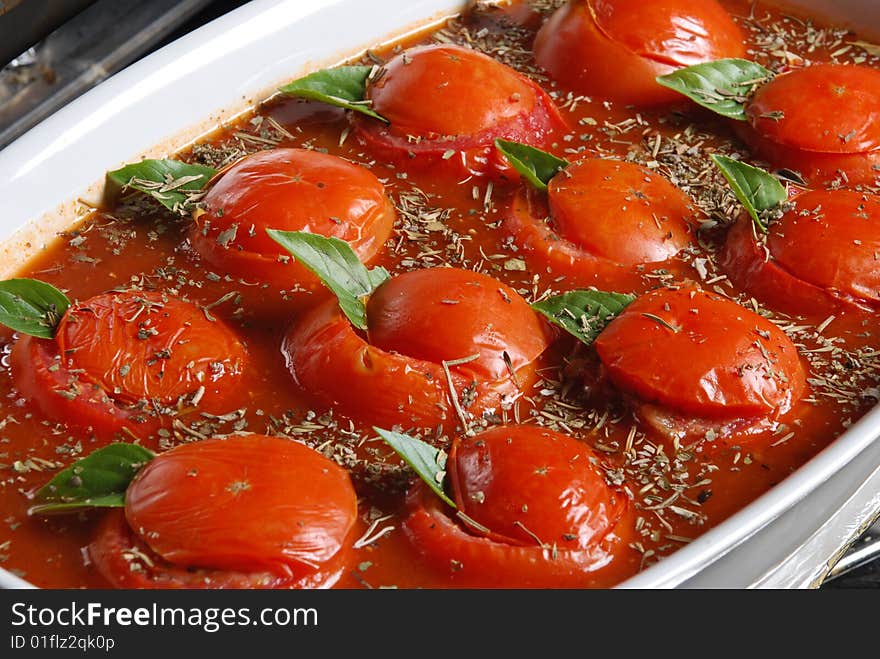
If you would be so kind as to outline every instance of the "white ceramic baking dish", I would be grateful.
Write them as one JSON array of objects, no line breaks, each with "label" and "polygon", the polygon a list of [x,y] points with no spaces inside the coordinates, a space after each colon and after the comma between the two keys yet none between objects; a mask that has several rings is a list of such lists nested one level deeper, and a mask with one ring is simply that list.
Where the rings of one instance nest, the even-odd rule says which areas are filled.
[{"label": "white ceramic baking dish", "polygon": [[[314,69],[332,65],[367,48],[435,22],[464,8],[460,0],[255,0],[175,42],[117,74],[30,131],[0,153],[0,278],[11,276],[58,231],[76,222],[76,199],[99,196],[105,171],[140,158],[168,155],[267,96],[282,82]],[[875,408],[820,454],[779,485],[717,527],[622,585],[633,587],[669,587],[680,585],[746,586],[771,574],[811,538],[831,513],[846,504],[853,514],[846,538],[877,511],[878,498],[852,496],[880,463],[880,446],[870,446],[880,432],[880,408]],[[880,6],[873,0],[788,0],[787,5],[805,8],[856,28],[865,36],[880,36]],[[0,587],[28,587],[27,583],[0,569]]]}]

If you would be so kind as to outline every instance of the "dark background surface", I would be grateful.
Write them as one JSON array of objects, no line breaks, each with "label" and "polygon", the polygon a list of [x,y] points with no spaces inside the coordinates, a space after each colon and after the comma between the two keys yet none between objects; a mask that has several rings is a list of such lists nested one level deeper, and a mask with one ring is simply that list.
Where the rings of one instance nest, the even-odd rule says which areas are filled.
[{"label": "dark background surface", "polygon": [[[243,0],[0,0],[0,149],[31,127],[102,80],[169,42],[244,4]],[[825,584],[822,588],[880,588],[880,558]],[[855,547],[869,541],[872,537],[869,533]],[[880,534],[880,528],[875,524],[874,535]]]}]

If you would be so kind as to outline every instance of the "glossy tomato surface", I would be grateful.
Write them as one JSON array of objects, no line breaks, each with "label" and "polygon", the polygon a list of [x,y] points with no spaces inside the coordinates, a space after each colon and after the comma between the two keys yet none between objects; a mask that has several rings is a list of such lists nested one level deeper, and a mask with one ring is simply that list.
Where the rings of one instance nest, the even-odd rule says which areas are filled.
[{"label": "glossy tomato surface", "polygon": [[561,116],[547,93],[532,81],[505,65],[477,51],[453,45],[431,45],[405,50],[384,65],[382,75],[368,86],[367,94],[373,109],[390,121],[388,125],[371,118],[355,117],[355,127],[359,139],[374,152],[394,162],[417,166],[451,167],[477,174],[491,173],[513,175],[505,160],[494,149],[494,140],[500,137],[543,147],[549,146],[556,131],[566,127]]},{"label": "glossy tomato surface", "polygon": [[689,220],[695,214],[688,196],[661,176],[635,164],[603,159],[589,159],[573,164],[551,180],[548,189],[551,218],[561,236],[593,255],[627,266],[663,261],[675,255],[691,242],[692,236]]},{"label": "glossy tomato surface", "polygon": [[868,67],[833,64],[821,64],[800,69],[778,76],[758,89],[747,106],[748,129],[740,128],[740,133],[755,151],[774,165],[800,171],[808,182],[819,183],[838,178],[842,171],[850,184],[873,182],[877,177],[876,165],[880,160],[880,71]]},{"label": "glossy tomato surface", "polygon": [[722,255],[722,261],[733,280],[754,294],[778,307],[796,313],[832,312],[836,307],[854,305],[873,309],[880,301],[880,273],[876,267],[877,255],[880,251],[880,200],[874,195],[842,190],[804,192],[792,200],[792,208],[773,224],[766,240],[760,241],[752,229],[750,218],[744,217],[730,230]]},{"label": "glossy tomato surface", "polygon": [[771,322],[725,298],[689,287],[659,289],[640,297],[611,322],[593,343],[610,379],[616,387],[644,403],[656,404],[682,414],[719,419],[743,417],[776,417],[789,410],[805,390],[805,372],[795,346],[787,336]]},{"label": "glossy tomato surface", "polygon": [[368,263],[377,255],[390,235],[395,212],[381,182],[368,170],[339,157],[305,149],[281,148],[257,153],[240,160],[221,175],[210,188],[204,200],[205,212],[197,217],[189,234],[192,245],[221,274],[268,284],[276,290],[291,291],[320,289],[320,282],[313,274],[292,260],[289,253],[267,235],[266,230],[304,231],[340,239],[349,243],[362,262]]},{"label": "glossy tomato surface", "polygon": [[579,93],[600,95],[623,103],[641,105],[676,102],[681,97],[657,84],[655,78],[682,67],[722,58],[745,57],[745,48],[741,31],[724,8],[713,0],[660,0],[649,2],[637,0],[572,0],[555,12],[538,33],[534,45],[536,62],[560,83]]},{"label": "glossy tomato surface", "polygon": [[129,526],[149,548],[167,562],[178,567],[253,572],[267,571],[285,578],[301,578],[316,571],[344,549],[357,516],[357,498],[347,471],[316,451],[289,439],[259,435],[244,435],[223,440],[212,439],[181,445],[155,458],[140,471],[126,492],[125,516]]},{"label": "glossy tomato surface", "polygon": [[608,486],[602,471],[594,464],[595,455],[587,445],[555,432],[531,426],[503,426],[454,442],[447,464],[459,516],[419,484],[409,494],[410,513],[404,529],[427,561],[462,585],[517,587],[583,586],[589,583],[590,574],[606,565],[614,555],[627,553],[615,531],[628,512],[626,496]]},{"label": "glossy tomato surface", "polygon": [[490,530],[493,538],[513,544],[535,544],[537,537],[544,543],[567,549],[586,549],[604,538],[618,522],[626,509],[626,496],[608,486],[604,474],[592,461],[594,453],[587,445],[563,434],[531,426],[500,426],[473,437],[456,439],[449,456],[448,465],[454,497],[459,509]]},{"label": "glossy tomato surface", "polygon": [[107,582],[117,588],[136,589],[289,589],[330,588],[337,582],[351,560],[351,552],[345,548],[316,570],[300,577],[268,570],[247,571],[184,567],[170,563],[154,552],[129,526],[123,510],[114,510],[107,513],[87,547],[90,561]]},{"label": "glossy tomato surface", "polygon": [[51,416],[91,428],[98,434],[111,434],[125,427],[136,430],[136,435],[171,422],[170,418],[156,419],[156,411],[167,409],[168,414],[189,405],[195,396],[201,410],[217,413],[225,411],[237,390],[248,361],[247,350],[231,329],[219,320],[209,321],[198,306],[167,295],[148,291],[129,290],[102,294],[72,305],[61,319],[53,341],[24,336],[15,346],[12,358],[17,385],[23,394],[34,399]]},{"label": "glossy tomato surface", "polygon": [[517,398],[534,380],[534,363],[550,343],[549,331],[516,291],[486,275],[452,268],[434,268],[404,273],[381,285],[367,304],[368,336],[358,334],[333,301],[319,306],[295,322],[286,336],[282,349],[292,376],[300,389],[324,407],[334,406],[343,413],[366,423],[382,425],[425,426],[457,422],[450,399],[451,391],[442,363],[466,359],[465,363],[447,365],[456,392],[468,414],[477,417]]}]

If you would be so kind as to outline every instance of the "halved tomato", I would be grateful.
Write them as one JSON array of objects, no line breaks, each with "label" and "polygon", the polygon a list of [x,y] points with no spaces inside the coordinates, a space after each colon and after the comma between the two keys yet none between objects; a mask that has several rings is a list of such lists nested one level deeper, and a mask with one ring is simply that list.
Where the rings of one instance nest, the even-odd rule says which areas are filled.
[{"label": "halved tomato", "polygon": [[228,410],[239,391],[239,383],[248,359],[246,350],[230,328],[220,321],[209,321],[197,305],[156,292],[130,290],[105,293],[72,305],[61,319],[53,341],[22,336],[13,347],[11,364],[17,388],[25,396],[34,400],[43,412],[52,418],[90,429],[98,436],[107,437],[124,429],[138,436],[143,436],[170,422],[181,409],[196,406],[202,411],[221,413]]},{"label": "halved tomato", "polygon": [[621,533],[630,526],[627,497],[607,484],[593,451],[585,444],[562,434],[532,426],[502,426],[469,438],[456,438],[447,462],[454,497],[459,511],[465,515],[457,515],[421,484],[414,487],[408,497],[410,511],[403,528],[425,560],[461,585],[504,587],[585,587],[593,574],[627,551]]},{"label": "halved tomato", "polygon": [[772,225],[765,241],[754,233],[750,217],[744,216],[729,231],[721,256],[721,263],[732,280],[752,294],[775,307],[792,313],[827,314],[837,309],[857,307],[873,309],[880,305],[880,273],[876,266],[880,245],[880,199],[873,195],[849,191],[806,191],[791,200],[793,207]]},{"label": "halved tomato", "polygon": [[101,574],[118,587],[207,588],[263,587],[268,588],[329,587],[338,579],[350,555],[350,536],[357,517],[357,498],[348,473],[318,452],[292,440],[260,435],[249,435],[184,444],[156,457],[138,474],[126,492],[125,514],[109,516],[88,551]]},{"label": "halved tomato", "polygon": [[638,277],[634,270],[635,266],[666,261],[692,242],[693,232],[690,221],[695,212],[687,195],[665,179],[636,164],[604,159],[588,159],[574,163],[551,179],[546,195],[523,187],[516,194],[503,225],[532,261],[557,276],[565,275],[567,286],[593,285],[608,289],[630,289],[637,286]]},{"label": "halved tomato", "polygon": [[205,212],[197,216],[189,234],[190,242],[219,274],[228,274],[256,285],[251,294],[245,287],[245,307],[258,311],[287,308],[280,301],[303,292],[324,291],[320,281],[266,234],[268,228],[290,231],[306,231],[347,241],[362,262],[369,263],[382,249],[391,232],[396,212],[380,181],[368,170],[339,157],[305,149],[283,148],[260,152],[242,159],[221,175],[208,191],[204,200]]},{"label": "halved tomato", "polygon": [[825,183],[843,177],[843,182],[851,184],[870,184],[876,181],[880,172],[880,72],[866,66],[824,64],[798,69],[777,77],[758,89],[746,107],[748,123],[737,122],[738,133],[758,154],[776,167],[796,170],[810,183]]},{"label": "halved tomato", "polygon": [[656,421],[656,429],[672,434],[686,435],[702,433],[707,427],[737,433],[739,437],[764,429],[791,409],[805,390],[805,371],[795,346],[786,334],[769,321],[728,299],[690,287],[658,289],[637,299],[607,326],[593,344],[611,383],[630,398],[636,410],[646,421]]},{"label": "halved tomato", "polygon": [[493,146],[498,137],[546,148],[553,142],[554,132],[565,129],[565,124],[552,100],[537,84],[496,60],[474,50],[452,45],[411,47],[384,64],[381,75],[368,85],[367,94],[374,110],[389,120],[390,124],[360,115],[353,118],[357,137],[373,153],[398,165],[451,168],[475,174],[515,175]]},{"label": "halved tomato", "polygon": [[[517,399],[534,381],[535,360],[543,353],[551,340],[548,328],[515,290],[486,275],[453,268],[432,268],[400,274],[380,286],[367,304],[367,337],[360,335],[340,312],[335,301],[322,304],[298,319],[287,333],[282,348],[289,369],[298,387],[321,407],[332,408],[367,424],[410,427],[453,426],[458,422],[452,403],[452,389],[464,413],[477,418]],[[449,361],[449,379],[442,364]]]},{"label": "halved tomato", "polygon": [[628,104],[647,105],[678,102],[681,97],[656,83],[656,77],[683,67],[722,58],[744,57],[745,49],[742,33],[725,9],[714,0],[653,0],[647,3],[640,0],[571,0],[553,14],[538,33],[534,46],[536,62],[557,81],[580,94],[597,95]]}]

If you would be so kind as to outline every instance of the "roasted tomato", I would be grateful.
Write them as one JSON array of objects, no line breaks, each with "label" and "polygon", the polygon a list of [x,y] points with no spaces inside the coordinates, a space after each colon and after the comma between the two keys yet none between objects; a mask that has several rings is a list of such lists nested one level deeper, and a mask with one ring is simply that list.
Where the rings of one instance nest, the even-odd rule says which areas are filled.
[{"label": "roasted tomato", "polygon": [[11,363],[17,388],[26,397],[34,400],[43,412],[51,418],[89,429],[97,436],[108,437],[121,430],[141,438],[190,409],[220,414],[234,405],[233,398],[240,395],[240,381],[247,362],[247,352],[232,330],[220,321],[209,321],[197,305],[159,293],[131,290],[124,292],[108,292],[72,305],[61,319],[53,341],[23,335],[12,348]]},{"label": "roasted tomato", "polygon": [[447,462],[454,498],[460,514],[456,515],[425,487],[417,484],[408,496],[410,511],[403,528],[425,560],[448,574],[451,580],[461,585],[484,587],[583,587],[590,584],[590,574],[608,564],[614,555],[627,551],[619,535],[627,517],[628,503],[625,495],[609,486],[589,446],[562,434],[532,426],[500,427],[454,442]]},{"label": "roasted tomato", "polygon": [[474,50],[452,45],[412,47],[386,63],[380,76],[368,85],[367,94],[374,110],[389,120],[390,124],[360,115],[353,118],[356,136],[370,151],[391,162],[409,167],[449,167],[475,174],[512,174],[510,168],[494,147],[494,140],[500,137],[546,148],[552,143],[554,133],[565,128],[564,122],[549,96],[535,83],[503,64]]},{"label": "roasted tomato", "polygon": [[515,290],[486,275],[453,268],[432,268],[404,273],[387,281],[376,290],[367,304],[367,336],[358,333],[333,301],[316,307],[294,323],[281,346],[289,369],[298,387],[322,407],[335,409],[365,423],[390,427],[397,424],[407,427],[454,426],[458,421],[451,397],[452,389],[463,413],[475,417],[500,409],[516,400],[533,383],[535,363],[550,341],[546,326]]},{"label": "roasted tomato", "polygon": [[692,439],[713,431],[708,435],[741,442],[769,430],[798,401],[805,389],[805,373],[796,348],[790,339],[771,322],[725,298],[688,287],[673,289],[659,289],[637,299],[606,327],[593,344],[611,383],[629,399],[637,414],[656,429],[667,436]]},{"label": "roasted tomato", "polygon": [[800,69],[778,76],[758,89],[746,107],[748,123],[738,126],[740,136],[761,156],[775,166],[798,171],[810,183],[823,183],[838,179],[850,184],[872,184],[880,173],[880,71],[867,67],[848,65],[824,64]]},{"label": "roasted tomato", "polygon": [[503,226],[535,264],[557,276],[565,275],[567,285],[594,285],[607,288],[628,289],[634,287],[638,278],[634,267],[667,260],[691,243],[693,232],[689,221],[695,214],[688,196],[665,179],[635,164],[606,159],[587,159],[571,165],[551,179],[546,195],[523,186],[516,194]]},{"label": "roasted tomato", "polygon": [[141,470],[127,490],[124,515],[110,514],[88,551],[99,572],[116,587],[173,588],[275,588],[330,587],[339,577],[350,557],[350,536],[357,517],[357,499],[348,472],[316,451],[289,439],[249,434],[223,440],[213,439],[182,445],[160,455]]},{"label": "roasted tomato", "polygon": [[779,309],[802,314],[830,313],[841,306],[875,309],[880,305],[880,272],[876,266],[880,243],[880,197],[851,191],[808,191],[792,199],[792,208],[771,226],[766,239],[755,234],[750,217],[744,216],[730,229],[720,260],[732,281],[755,296]]},{"label": "roasted tomato", "polygon": [[[310,150],[285,148],[261,152],[242,159],[225,172],[210,188],[204,200],[205,212],[197,216],[190,232],[190,242],[219,274],[227,274],[252,284],[256,291],[248,295],[248,287],[244,287],[245,305],[260,311],[278,303],[281,298],[296,297],[297,292],[323,290],[318,278],[300,264],[266,234],[268,228],[291,231],[305,231],[338,238],[349,243],[362,262],[370,262],[380,251],[390,235],[395,215],[394,207],[385,194],[383,185],[370,171],[338,157]],[[267,295],[263,288],[270,288],[273,295]]]},{"label": "roasted tomato", "polygon": [[742,33],[724,8],[713,0],[651,0],[572,0],[554,13],[538,33],[534,46],[536,62],[560,83],[581,94],[601,96],[627,104],[646,105],[675,102],[681,97],[656,83],[656,77],[683,67],[722,58],[741,57],[745,55]]}]

